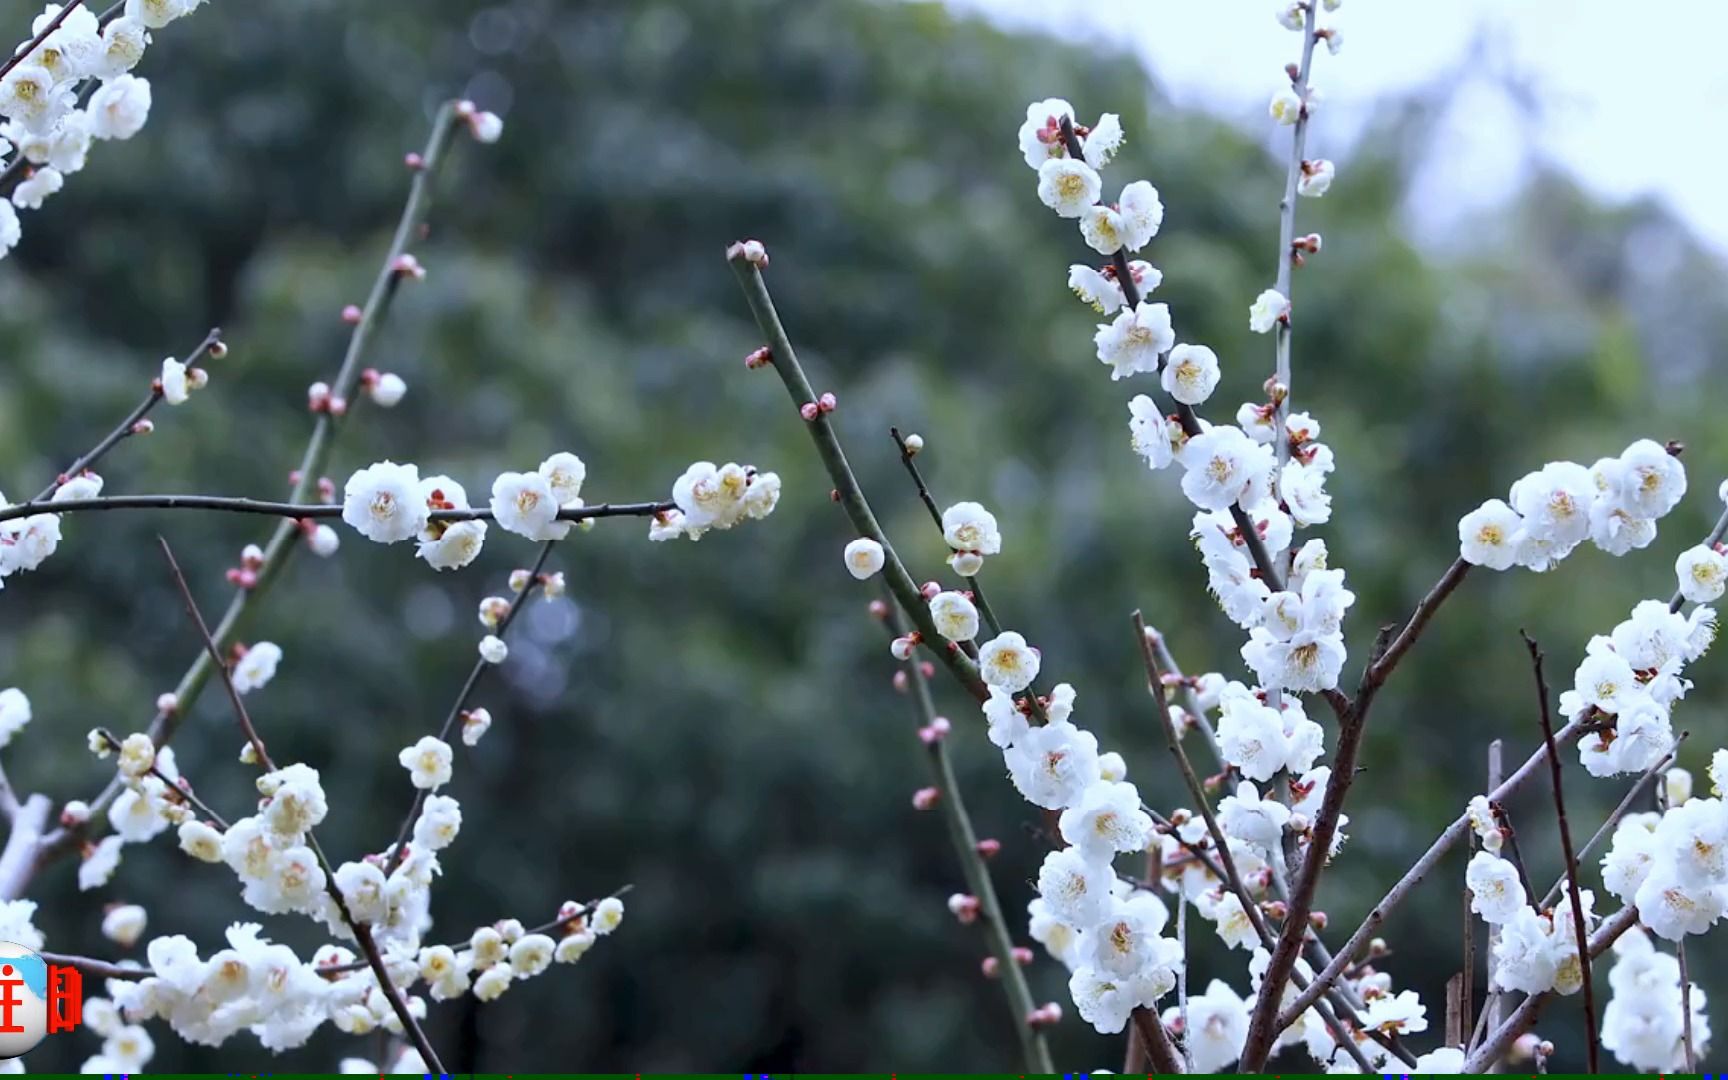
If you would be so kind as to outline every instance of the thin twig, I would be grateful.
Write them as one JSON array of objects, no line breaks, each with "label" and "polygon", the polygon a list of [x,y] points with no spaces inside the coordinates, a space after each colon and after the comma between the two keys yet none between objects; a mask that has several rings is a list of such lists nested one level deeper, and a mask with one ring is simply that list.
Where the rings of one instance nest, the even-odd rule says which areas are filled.
[{"label": "thin twig", "polygon": [[[0,521],[44,513],[68,513],[133,509],[202,510],[271,516],[295,520],[333,519],[342,517],[345,508],[340,504],[278,502],[246,498],[187,494],[141,494],[42,502],[36,501],[0,508]],[[669,501],[623,503],[605,503],[560,509],[555,516],[560,521],[578,521],[614,517],[649,517],[675,509],[676,503]],[[488,507],[430,510],[427,517],[432,522],[493,521],[495,513]]]},{"label": "thin twig", "polygon": [[[1476,1026],[1465,1048],[1467,1054],[1472,1051],[1486,1032],[1500,1022],[1504,1009],[1504,998],[1494,981],[1494,957],[1500,939],[1499,924],[1487,922],[1488,934],[1485,946],[1484,969],[1486,987],[1484,1005]],[[1504,780],[1503,740],[1497,738],[1490,742],[1487,755],[1487,791],[1496,791]]]},{"label": "thin twig", "polygon": [[1582,975],[1589,1072],[1593,1074],[1599,1071],[1593,984],[1588,946],[1588,932],[1578,884],[1578,863],[1573,846],[1562,790],[1562,766],[1554,739],[1548,686],[1543,666],[1544,656],[1536,641],[1520,631],[1531,658],[1539,701],[1539,717],[1550,766],[1554,799]]},{"label": "thin twig", "polygon": [[[946,649],[915,583],[880,526],[848,462],[839,441],[831,413],[818,411],[806,424],[840,503],[858,534],[881,543],[886,557],[882,575],[896,601],[917,629],[935,657],[943,663],[967,692],[981,702],[988,699],[988,692],[973,661],[961,651]],[[727,255],[759,329],[767,341],[772,365],[797,409],[816,402],[818,397],[802,368],[770,296],[764,278],[742,243],[729,248]]]},{"label": "thin twig", "polygon": [[1526,901],[1538,915],[1541,911],[1517,837],[1517,832],[1503,804],[1493,801],[1489,807],[1499,827],[1502,838],[1504,857],[1511,863],[1517,871]]},{"label": "thin twig", "polygon": [[[38,504],[46,502],[64,481],[75,477],[94,466],[118,443],[137,433],[136,426],[164,399],[159,383],[153,380],[150,391],[139,404],[93,447],[78,458],[31,501]],[[197,367],[221,340],[220,328],[212,328],[188,356],[185,364],[188,369]],[[40,512],[50,512],[47,507]]]},{"label": "thin twig", "polygon": [[1189,1037],[1189,1008],[1187,978],[1187,970],[1190,955],[1187,940],[1187,919],[1186,912],[1189,906],[1185,899],[1179,897],[1177,905],[1177,938],[1182,951],[1183,961],[1177,972],[1178,1009],[1183,1029],[1182,1049],[1185,1071],[1194,1072],[1191,1043]]},{"label": "thin twig", "polygon": [[1683,1047],[1685,1069],[1688,1074],[1694,1074],[1698,1072],[1693,1030],[1691,999],[1691,983],[1689,975],[1685,945],[1683,939],[1676,945],[1681,991]]},{"label": "thin twig", "polygon": [[1358,697],[1364,692],[1378,690],[1421,634],[1440,606],[1456,589],[1470,570],[1470,564],[1460,558],[1451,564],[1436,583],[1418,604],[1408,621],[1379,657],[1366,670]]},{"label": "thin twig", "polygon": [[[964,802],[945,739],[937,737],[927,743],[927,757],[939,795],[937,805],[945,821],[956,858],[971,894],[979,901],[979,916],[1007,998],[1008,1009],[1028,1071],[1036,1073],[1056,1072],[1045,1035],[1027,1022],[1035,1004],[1024,972],[1014,956],[1013,936],[979,846],[976,831]],[[903,663],[912,696],[914,714],[922,727],[927,728],[938,718],[935,703],[919,657],[913,656]],[[891,607],[883,628],[896,638],[907,632],[903,616]]]},{"label": "thin twig", "polygon": [[267,772],[276,772],[275,767],[244,705],[241,695],[234,684],[231,674],[198,608],[183,574],[166,539],[159,536],[158,541],[184,605],[228,694],[238,722],[256,757],[259,766]]},{"label": "thin twig", "polygon": [[117,963],[76,955],[48,952],[38,952],[38,956],[48,965],[73,968],[85,975],[95,978],[131,981],[141,981],[153,976],[153,971],[144,967],[128,967]]},{"label": "thin twig", "polygon": [[[438,738],[447,744],[468,703],[488,669],[495,666],[482,657],[475,661],[438,732]],[[493,630],[494,635],[503,638],[534,591],[542,585],[542,572],[556,541],[546,541],[542,545],[537,557],[528,573],[528,583]],[[427,790],[417,788],[410,806],[397,832],[387,872],[392,872],[403,860],[407,851],[407,841],[427,795]]]},{"label": "thin twig", "polygon": [[[182,798],[205,817],[218,831],[226,832],[229,826],[226,820],[197,796],[188,780],[168,776],[154,760],[146,773],[161,781],[169,791]],[[123,743],[106,728],[96,728],[97,735],[105,741],[111,751],[118,753],[123,749]]]},{"label": "thin twig", "polygon": [[[921,473],[913,459],[913,453],[906,444],[898,429],[891,427],[890,432],[905,468],[914,482],[921,500],[930,514],[939,534],[944,533],[941,515]],[[965,581],[982,618],[993,634],[1001,634],[1001,625],[976,577],[964,577]],[[1040,724],[1048,722],[1048,716],[1034,684],[1028,687],[1019,700],[1025,705],[1033,720]],[[972,643],[962,643],[962,647],[970,647]],[[968,652],[975,660],[977,654]]]},{"label": "thin twig", "polygon": [[[459,127],[454,102],[446,102],[436,113],[391,242],[352,332],[339,370],[330,381],[332,395],[357,403],[355,394],[375,332],[385,318],[403,277],[396,269],[397,260],[421,237],[421,229],[429,211],[434,183],[453,136]],[[302,530],[297,519],[280,521],[266,544],[256,585],[236,591],[212,636],[223,646],[234,640],[300,546]],[[0,900],[16,898],[33,873],[57,859],[70,854],[106,819],[105,811],[125,788],[117,776],[90,802],[92,813],[84,823],[60,828],[39,839],[22,877],[8,878],[0,874]],[[204,688],[216,664],[201,649],[172,690],[177,707],[156,713],[147,731],[159,747],[168,743]],[[316,491],[342,419],[327,411],[319,414],[300,460],[297,480],[288,502],[308,503]],[[117,3],[104,12],[100,20],[106,22],[119,14],[124,4]],[[22,154],[15,156],[14,167],[25,160]],[[346,415],[350,419],[357,410],[351,406]]]}]

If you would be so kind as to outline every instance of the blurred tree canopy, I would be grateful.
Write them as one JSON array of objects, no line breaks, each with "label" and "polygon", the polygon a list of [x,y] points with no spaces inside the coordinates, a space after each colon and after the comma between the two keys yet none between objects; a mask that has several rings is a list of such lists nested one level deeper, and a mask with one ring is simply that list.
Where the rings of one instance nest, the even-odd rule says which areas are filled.
[{"label": "blurred tree canopy", "polygon": [[[1124,753],[1147,801],[1166,809],[1186,802],[1151,717],[1127,615],[1141,607],[1188,670],[1242,674],[1239,633],[1207,599],[1181,493],[1128,452],[1127,384],[1112,384],[1092,354],[1093,317],[1063,287],[1068,265],[1090,256],[1071,225],[1043,211],[1012,139],[1027,101],[1054,94],[1122,117],[1130,139],[1108,183],[1150,177],[1169,210],[1151,254],[1182,338],[1212,344],[1225,363],[1214,416],[1260,394],[1272,347],[1246,330],[1245,306],[1272,278],[1281,165],[1252,137],[1169,104],[1136,63],[955,19],[936,4],[777,1],[213,4],[159,34],[140,71],[154,84],[154,120],[136,140],[101,145],[0,266],[0,484],[16,498],[39,487],[128,409],[160,363],[220,323],[233,347],[204,393],[108,460],[107,491],[280,495],[308,431],[304,387],[334,372],[347,334],[337,312],[365,291],[406,188],[403,164],[439,100],[464,94],[507,118],[497,146],[458,145],[419,256],[431,273],[398,300],[373,359],[411,383],[403,404],[347,424],[331,475],[391,456],[486,489],[492,476],[567,448],[587,459],[591,499],[658,499],[692,459],[737,460],[780,472],[786,495],[769,521],[694,543],[648,544],[641,521],[606,521],[557,550],[570,593],[527,612],[501,675],[480,696],[496,725],[455,767],[465,823],[434,905],[439,940],[634,884],[625,925],[579,964],[517,987],[494,1005],[434,1004],[428,1030],[459,1071],[990,1070],[1017,1064],[999,989],[977,973],[984,940],[943,908],[961,882],[940,823],[909,805],[924,776],[913,721],[861,588],[840,570],[848,529],[778,381],[740,365],[757,340],[721,251],[743,235],[769,245],[775,298],[818,388],[840,395],[840,427],[866,491],[918,577],[937,576],[944,549],[898,466],[887,427],[921,431],[936,499],[986,501],[1001,519],[1007,546],[987,571],[994,606],[1043,649],[1045,673],[1079,688],[1078,721]],[[1600,207],[1563,177],[1547,176],[1446,259],[1413,247],[1396,227],[1421,163],[1429,99],[1396,103],[1347,157],[1318,125],[1313,151],[1346,157],[1331,195],[1300,207],[1326,248],[1297,278],[1296,404],[1316,415],[1339,458],[1327,542],[1359,598],[1347,626],[1355,672],[1378,625],[1400,619],[1456,553],[1456,518],[1550,458],[1595,461],[1641,436],[1685,441],[1693,491],[1651,548],[1615,563],[1588,549],[1551,574],[1474,574],[1380,699],[1350,809],[1352,838],[1321,890],[1339,939],[1482,782],[1488,739],[1521,761],[1539,739],[1520,627],[1541,640],[1561,681],[1590,637],[1673,584],[1672,558],[1708,529],[1728,452],[1712,397],[1727,326],[1721,268],[1658,206]],[[336,559],[298,558],[249,630],[284,647],[283,670],[253,706],[277,756],[321,769],[335,804],[322,838],[338,860],[386,845],[413,796],[394,754],[439,723],[474,654],[476,604],[530,556],[528,544],[497,530],[477,565],[448,576],[347,532]],[[68,521],[60,555],[0,595],[0,682],[29,692],[37,718],[6,754],[19,788],[88,798],[110,774],[82,749],[87,728],[139,729],[197,650],[151,539],[167,535],[207,609],[227,602],[223,572],[265,529],[247,517],[117,514]],[[114,955],[95,929],[103,902],[147,903],[154,933],[188,932],[207,947],[229,921],[251,920],[224,869],[192,866],[163,842],[131,849],[108,889],[80,895],[64,862],[34,885],[51,949]],[[963,785],[983,833],[1004,839],[995,877],[1017,928],[1044,845],[963,696],[942,685]],[[1434,1005],[1457,962],[1461,853],[1387,926],[1393,977]],[[252,799],[224,701],[207,692],[175,741],[181,766],[218,808]],[[377,1047],[330,1032],[278,1059],[244,1036],[218,1051],[186,1047],[158,1027],[156,1070],[321,1070]],[[1677,717],[1695,770],[1721,741],[1719,657]],[[1560,866],[1540,784],[1512,807],[1538,880]],[[1052,1036],[1064,1068],[1116,1067],[1122,1051],[1071,1015]],[[1571,767],[1577,828],[1592,828],[1623,791]],[[1246,984],[1241,957],[1196,934],[1195,976]],[[50,1041],[31,1069],[71,1068],[96,1047],[85,1037]],[[1066,1001],[1065,971],[1041,955],[1031,974],[1038,998]],[[306,920],[264,919],[269,934],[307,951],[319,941]],[[1581,1027],[1570,1001],[1542,1021],[1557,1036]],[[0,12],[20,35],[36,9],[11,1]],[[1712,993],[1718,948],[1691,966]]]}]

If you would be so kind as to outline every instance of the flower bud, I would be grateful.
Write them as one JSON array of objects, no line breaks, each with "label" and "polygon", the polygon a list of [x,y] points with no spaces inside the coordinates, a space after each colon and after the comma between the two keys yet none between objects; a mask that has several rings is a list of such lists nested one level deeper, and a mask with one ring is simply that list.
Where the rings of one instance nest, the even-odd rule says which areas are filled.
[{"label": "flower bud", "polygon": [[934,787],[926,787],[917,790],[913,796],[912,803],[915,809],[922,811],[932,810],[940,800],[940,790]]},{"label": "flower bud", "polygon": [[924,445],[924,440],[921,435],[914,433],[906,436],[903,442],[903,447],[908,456],[914,456],[922,450]]}]

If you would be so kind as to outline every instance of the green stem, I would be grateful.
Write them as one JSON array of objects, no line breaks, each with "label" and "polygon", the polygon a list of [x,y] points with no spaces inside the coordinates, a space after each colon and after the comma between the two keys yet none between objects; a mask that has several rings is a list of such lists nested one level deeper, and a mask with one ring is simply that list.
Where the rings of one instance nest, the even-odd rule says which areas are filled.
[{"label": "green stem", "polygon": [[[859,535],[877,541],[884,549],[885,563],[882,573],[889,590],[932,651],[971,695],[983,702],[990,696],[974,662],[958,649],[944,647],[919,590],[875,518],[840,445],[830,413],[820,412],[806,423],[841,504]],[[728,256],[759,328],[767,340],[774,367],[797,408],[817,401],[817,396],[800,365],[759,270],[741,250],[735,249]]]}]

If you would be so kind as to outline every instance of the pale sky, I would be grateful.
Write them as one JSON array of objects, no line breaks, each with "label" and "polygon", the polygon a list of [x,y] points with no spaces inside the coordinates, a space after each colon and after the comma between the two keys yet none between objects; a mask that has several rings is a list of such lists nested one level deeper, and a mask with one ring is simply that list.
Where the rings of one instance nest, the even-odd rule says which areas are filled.
[{"label": "pale sky", "polygon": [[[1466,58],[1481,75],[1462,94],[1437,135],[1447,151],[1418,202],[1419,227],[1442,230],[1451,214],[1504,196],[1517,181],[1527,146],[1568,167],[1585,185],[1609,199],[1654,194],[1694,225],[1716,250],[1728,255],[1728,125],[1719,109],[1728,98],[1728,73],[1719,32],[1722,8],[1715,0],[1349,0],[1321,20],[1344,31],[1340,56],[1319,55],[1314,82],[1326,95],[1311,136],[1310,155],[1340,158],[1375,96],[1431,83]],[[1300,37],[1277,25],[1272,0],[948,0],[954,9],[982,13],[1006,26],[1039,28],[1066,38],[1115,43],[1141,55],[1176,102],[1199,106],[1273,137],[1265,103],[1283,81],[1282,66],[1298,56]],[[1521,115],[1498,85],[1522,85],[1540,111]],[[1075,103],[1082,112],[1109,111],[1109,103]]]}]

